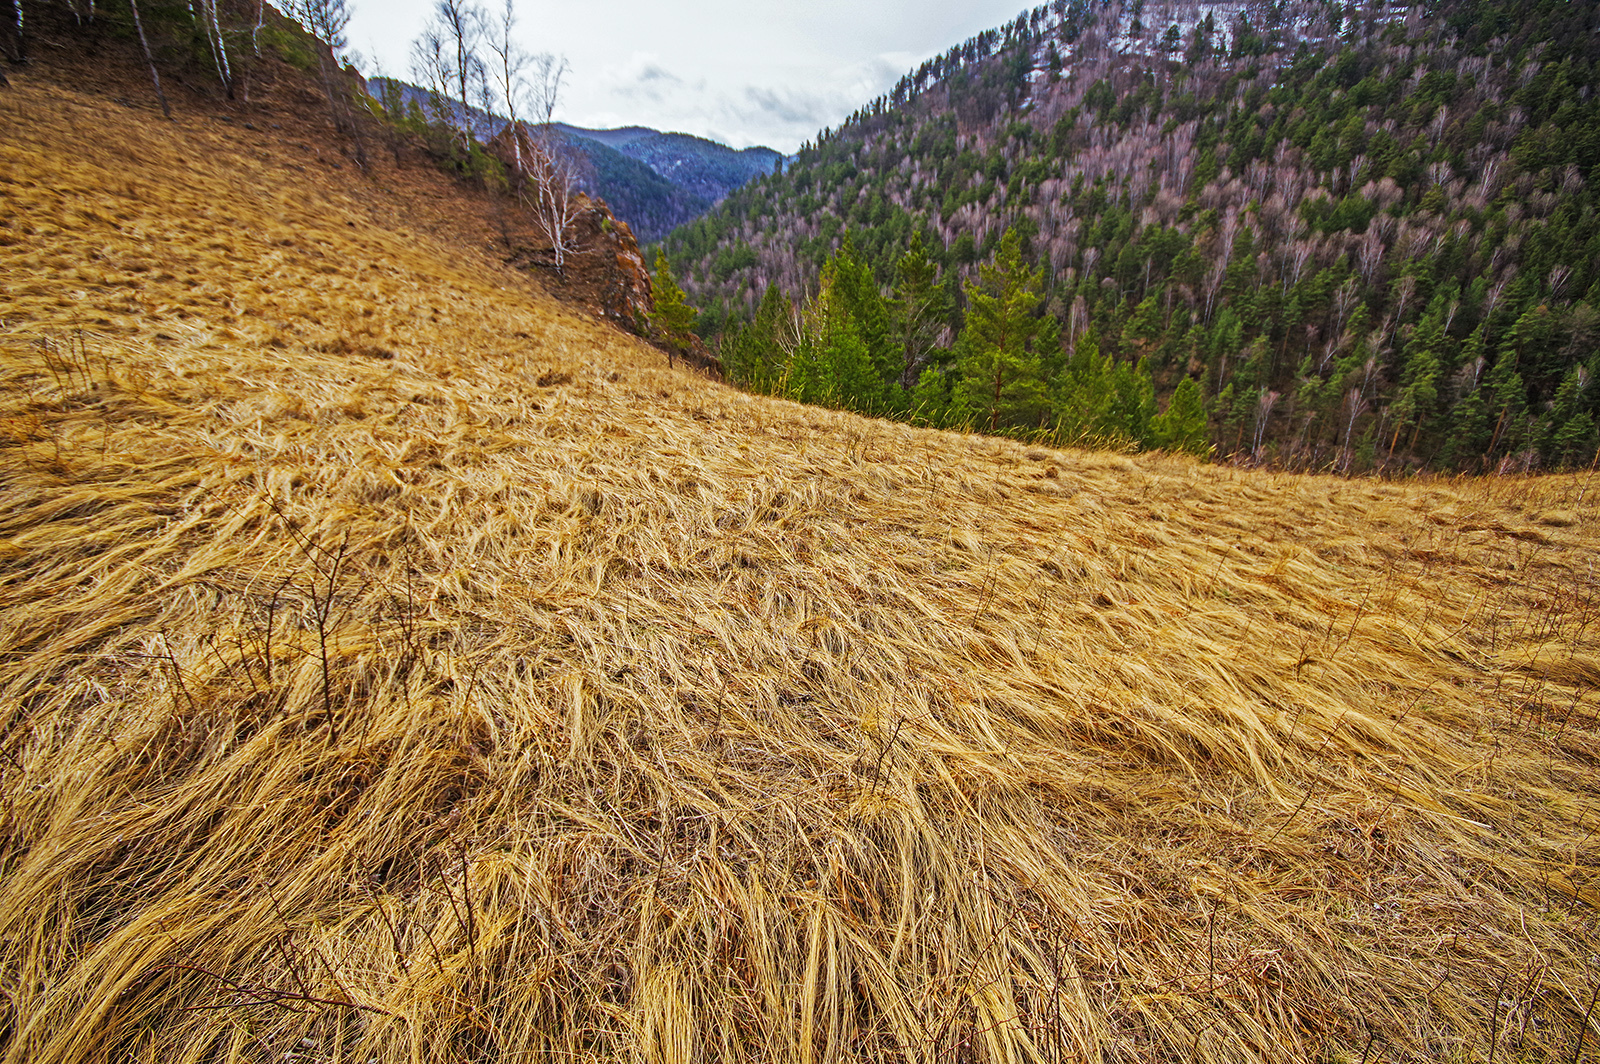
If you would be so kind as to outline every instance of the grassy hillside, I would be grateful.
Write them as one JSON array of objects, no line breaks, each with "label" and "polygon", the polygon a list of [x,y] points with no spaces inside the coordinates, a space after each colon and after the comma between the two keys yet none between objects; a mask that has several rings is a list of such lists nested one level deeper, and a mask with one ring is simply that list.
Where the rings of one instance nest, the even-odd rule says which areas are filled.
[{"label": "grassy hillside", "polygon": [[172,125],[149,109],[49,84],[41,63],[0,93],[0,1060],[13,1064],[149,1061],[1023,1061],[1600,1060],[1595,1004],[1600,888],[1596,494],[1588,476],[1382,483],[1243,472],[1176,459],[1059,451],[925,430],[750,395],[667,368],[660,353],[555,303],[489,252],[495,222],[434,170],[351,172],[282,95],[253,131],[188,101]]}]

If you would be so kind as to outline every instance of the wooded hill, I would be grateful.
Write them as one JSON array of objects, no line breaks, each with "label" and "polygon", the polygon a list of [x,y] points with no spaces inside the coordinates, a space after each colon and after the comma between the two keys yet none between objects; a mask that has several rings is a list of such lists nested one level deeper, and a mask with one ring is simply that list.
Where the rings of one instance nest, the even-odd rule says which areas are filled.
[{"label": "wooded hill", "polygon": [[[1205,404],[1203,439],[1222,453],[1299,468],[1488,470],[1588,466],[1596,455],[1600,250],[1594,188],[1600,181],[1600,9],[1588,4],[1462,0],[1409,11],[1318,2],[1259,5],[1056,3],[928,61],[884,96],[805,147],[785,173],[749,185],[706,218],[673,232],[664,246],[736,379],[753,388],[865,410],[1029,436],[1172,445],[1154,414],[1181,388],[1186,422]],[[998,344],[973,335],[974,291],[1031,293]],[[827,292],[856,263],[868,273],[870,291],[840,300]],[[871,373],[853,367],[850,334],[861,341]],[[1015,232],[1020,256],[1007,267],[1001,236]]]}]

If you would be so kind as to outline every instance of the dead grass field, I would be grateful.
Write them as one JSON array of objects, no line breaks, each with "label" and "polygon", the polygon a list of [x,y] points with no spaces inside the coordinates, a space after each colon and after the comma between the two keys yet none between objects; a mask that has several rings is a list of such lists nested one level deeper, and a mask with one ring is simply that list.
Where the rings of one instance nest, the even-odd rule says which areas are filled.
[{"label": "dead grass field", "polygon": [[457,204],[388,170],[370,183],[296,148],[292,131],[247,130],[192,114],[173,127],[136,110],[18,77],[0,102],[0,1058],[7,1062],[785,1061],[1575,1061],[1600,1059],[1600,723],[1596,489],[1587,476],[1397,483],[1259,474],[1162,457],[1061,452],[927,431],[752,397],[667,368],[658,353],[557,305],[442,221]]}]

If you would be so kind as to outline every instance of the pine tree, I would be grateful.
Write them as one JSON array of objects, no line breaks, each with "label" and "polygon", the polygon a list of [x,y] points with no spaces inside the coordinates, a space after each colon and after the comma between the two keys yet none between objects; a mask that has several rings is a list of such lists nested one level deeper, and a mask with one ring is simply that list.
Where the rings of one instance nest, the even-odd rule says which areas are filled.
[{"label": "pine tree", "polygon": [[1578,411],[1560,426],[1554,435],[1551,460],[1556,466],[1569,468],[1587,466],[1595,459],[1597,445],[1596,423],[1588,411]]},{"label": "pine tree", "polygon": [[789,328],[794,308],[775,283],[769,285],[757,312],[753,327],[754,352],[755,356],[753,379],[758,391],[769,391],[777,379],[786,358],[784,339]]},{"label": "pine tree", "polygon": [[825,268],[825,282],[831,293],[831,312],[849,319],[859,340],[865,347],[872,369],[872,381],[863,380],[852,386],[859,402],[877,412],[885,412],[889,406],[890,385],[897,381],[903,362],[903,356],[890,310],[869,268],[858,255],[850,234],[846,233],[840,250]]},{"label": "pine tree", "polygon": [[785,342],[793,307],[775,284],[770,284],[752,323],[727,335],[721,350],[723,366],[731,381],[739,386],[758,393],[770,394],[780,378],[787,359]]},{"label": "pine tree", "polygon": [[869,346],[862,336],[858,323],[844,306],[833,306],[828,312],[818,360],[820,392],[813,401],[866,414],[878,414],[882,412],[884,392]]},{"label": "pine tree", "polygon": [[1477,472],[1481,470],[1483,457],[1489,442],[1491,423],[1482,388],[1475,388],[1455,404],[1452,414],[1452,429],[1441,454],[1441,460],[1446,466],[1462,472]]},{"label": "pine tree", "polygon": [[652,286],[652,310],[649,315],[649,323],[656,340],[667,350],[670,366],[675,355],[687,352],[692,346],[694,337],[692,330],[697,311],[686,303],[685,294],[675,280],[664,251],[658,250],[655,265],[655,276]]},{"label": "pine tree", "polygon": [[1126,361],[1116,361],[1112,368],[1113,402],[1109,418],[1109,426],[1113,434],[1145,448],[1153,443],[1152,420],[1156,412],[1154,388],[1146,363],[1142,360],[1137,364]]},{"label": "pine tree", "polygon": [[909,414],[913,423],[944,427],[951,423],[951,383],[948,375],[939,369],[928,367],[922,371],[910,395],[908,404]]},{"label": "pine tree", "polygon": [[1587,383],[1587,374],[1582,367],[1574,366],[1565,377],[1552,402],[1547,418],[1540,449],[1546,462],[1556,466],[1570,466],[1584,463],[1593,452],[1592,441],[1594,430],[1594,421],[1587,411],[1582,409],[1581,394]]},{"label": "pine tree", "polygon": [[950,297],[938,278],[938,268],[925,251],[921,231],[914,233],[908,250],[898,259],[896,284],[890,305],[893,313],[903,357],[900,379],[902,388],[910,390],[919,384],[924,368],[938,360],[939,351],[937,344],[950,316]]},{"label": "pine tree", "polygon": [[1514,453],[1521,449],[1527,433],[1527,389],[1522,376],[1516,369],[1516,358],[1512,350],[1502,349],[1485,379],[1485,383],[1493,395],[1493,402],[1488,408],[1494,419],[1494,428],[1484,454],[1485,460],[1492,460],[1495,455]]},{"label": "pine tree", "polygon": [[956,345],[960,377],[958,399],[971,416],[993,434],[1007,428],[1032,428],[1040,426],[1047,410],[1046,395],[1040,364],[1042,349],[1058,339],[1054,320],[1036,313],[1041,300],[1042,270],[1030,270],[1021,260],[1019,237],[1009,228],[1001,240],[994,264],[980,267],[980,282],[964,286],[969,305],[967,325]]},{"label": "pine tree", "polygon": [[1052,410],[1057,438],[1065,444],[1091,445],[1144,446],[1153,442],[1152,419],[1155,412],[1153,387],[1143,362],[1136,366],[1102,354],[1095,332],[1091,329],[1077,339],[1073,353],[1052,386]]},{"label": "pine tree", "polygon": [[1408,338],[1400,391],[1390,409],[1394,425],[1388,449],[1392,455],[1404,431],[1411,428],[1411,446],[1415,446],[1418,438],[1432,422],[1437,402],[1437,381],[1445,340],[1442,322],[1435,309],[1431,308]]}]

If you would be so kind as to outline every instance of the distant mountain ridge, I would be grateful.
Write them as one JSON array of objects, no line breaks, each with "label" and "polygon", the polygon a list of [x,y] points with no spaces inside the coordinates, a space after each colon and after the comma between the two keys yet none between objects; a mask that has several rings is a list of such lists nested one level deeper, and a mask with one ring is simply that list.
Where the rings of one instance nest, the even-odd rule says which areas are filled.
[{"label": "distant mountain ridge", "polygon": [[[695,135],[636,126],[595,130],[557,122],[555,126],[582,158],[580,183],[585,191],[606,201],[617,216],[628,223],[642,244],[658,240],[670,230],[703,215],[733,191],[755,177],[771,174],[784,156],[762,145],[739,150]],[[504,126],[506,119],[474,107],[466,115],[475,136],[486,141]],[[431,94],[421,87],[391,79],[399,87],[404,104],[428,108]],[[452,101],[452,121],[463,122],[461,105]],[[371,79],[372,92],[386,79]]]},{"label": "distant mountain ridge", "polygon": [[778,152],[763,146],[737,150],[717,142],[680,132],[660,132],[639,127],[598,131],[562,126],[571,135],[600,143],[644,163],[675,184],[717,202],[752,178],[770,174],[783,158]]}]

